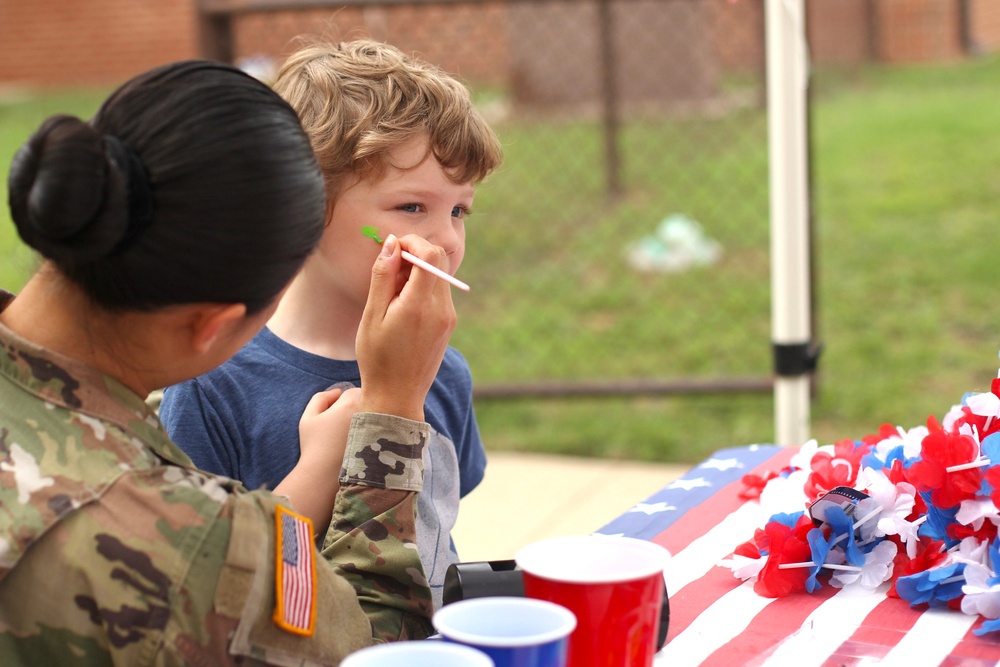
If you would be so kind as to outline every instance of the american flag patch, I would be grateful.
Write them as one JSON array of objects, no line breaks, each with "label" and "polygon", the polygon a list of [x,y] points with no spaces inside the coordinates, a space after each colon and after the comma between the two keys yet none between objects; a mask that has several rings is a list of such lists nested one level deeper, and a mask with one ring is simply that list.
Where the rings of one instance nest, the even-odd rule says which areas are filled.
[{"label": "american flag patch", "polygon": [[276,526],[276,605],[273,619],[278,626],[289,632],[305,636],[314,634],[316,594],[316,580],[312,525],[310,520],[278,505],[275,512]]}]

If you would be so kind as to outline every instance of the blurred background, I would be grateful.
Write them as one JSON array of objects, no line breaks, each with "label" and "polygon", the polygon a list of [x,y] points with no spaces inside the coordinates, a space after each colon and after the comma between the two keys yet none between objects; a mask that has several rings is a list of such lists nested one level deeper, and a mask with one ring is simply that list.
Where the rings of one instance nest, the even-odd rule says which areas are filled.
[{"label": "blurred background", "polygon": [[[12,155],[44,117],[61,111],[89,117],[113,86],[148,67],[187,57],[210,57],[234,62],[266,80],[302,34],[337,41],[363,36],[385,40],[450,72],[465,82],[504,143],[505,165],[479,188],[468,224],[468,250],[459,275],[473,290],[455,295],[461,321],[452,341],[469,359],[477,386],[476,405],[486,448],[682,463],[699,461],[718,448],[774,440],[771,351],[767,127],[763,0],[524,0],[480,2],[261,0],[0,0],[0,171],[4,177]],[[968,391],[986,391],[997,372],[1000,343],[1000,263],[996,258],[1000,187],[1000,4],[993,0],[808,0],[810,167],[815,335],[823,350],[814,384],[813,435],[822,443],[862,437],[886,423],[910,428],[942,415]],[[36,262],[18,241],[5,206],[0,214],[0,288],[17,292]]]}]

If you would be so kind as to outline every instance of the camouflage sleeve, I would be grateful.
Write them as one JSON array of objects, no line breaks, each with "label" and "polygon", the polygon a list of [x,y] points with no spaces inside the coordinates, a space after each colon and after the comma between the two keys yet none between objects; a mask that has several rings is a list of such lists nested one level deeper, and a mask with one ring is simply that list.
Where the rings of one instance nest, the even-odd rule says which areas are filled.
[{"label": "camouflage sleeve", "polygon": [[416,546],[415,518],[417,494],[423,487],[423,449],[429,435],[428,424],[382,414],[360,413],[353,417],[340,479],[340,489],[335,503],[333,519],[324,544],[323,554],[355,589],[359,602],[371,621],[373,636],[382,641],[423,638],[433,633],[429,620],[433,610],[430,592]]}]

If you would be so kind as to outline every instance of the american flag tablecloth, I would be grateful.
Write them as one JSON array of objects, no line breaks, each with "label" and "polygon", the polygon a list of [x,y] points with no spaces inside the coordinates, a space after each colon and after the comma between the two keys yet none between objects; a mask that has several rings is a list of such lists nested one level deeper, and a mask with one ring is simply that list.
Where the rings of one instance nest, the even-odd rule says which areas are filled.
[{"label": "american flag tablecloth", "polygon": [[657,656],[656,665],[675,667],[693,665],[731,667],[735,665],[817,667],[848,665],[974,667],[1000,665],[1000,639],[995,632],[978,638],[972,632],[982,620],[950,609],[913,610],[903,599],[886,597],[887,583],[875,592],[861,592],[825,586],[814,594],[800,593],[777,599],[760,597],[753,590],[751,581],[743,583],[727,568],[717,565],[769,519],[757,501],[741,498],[743,474],[763,474],[784,468],[798,449],[769,445],[752,445],[721,450],[680,478],[596,532],[603,534],[620,534],[649,540],[668,549],[673,554],[664,576],[670,600],[670,620],[667,644]]}]

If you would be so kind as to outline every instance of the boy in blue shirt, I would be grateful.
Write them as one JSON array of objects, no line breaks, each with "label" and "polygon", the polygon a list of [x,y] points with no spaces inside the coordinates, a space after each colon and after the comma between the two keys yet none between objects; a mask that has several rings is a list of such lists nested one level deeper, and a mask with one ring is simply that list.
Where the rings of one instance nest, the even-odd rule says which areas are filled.
[{"label": "boy in blue shirt", "polygon": [[[362,40],[335,45],[306,45],[287,59],[273,86],[298,112],[323,171],[327,187],[327,226],[318,248],[293,281],[266,327],[229,361],[209,373],[166,390],[159,414],[169,433],[200,468],[240,480],[249,488],[267,487],[288,496],[296,508],[322,522],[328,519],[337,482],[299,470],[296,478],[288,477],[299,458],[299,433],[314,419],[343,419],[343,408],[356,400],[360,380],[354,342],[367,299],[371,268],[381,247],[361,232],[362,225],[374,227],[382,238],[415,234],[444,249],[452,275],[458,270],[465,252],[464,220],[472,206],[476,185],[499,166],[503,156],[496,136],[470,102],[468,90],[454,78],[383,43]],[[417,547],[438,608],[447,566],[458,559],[449,534],[457,517],[459,500],[482,481],[486,460],[472,405],[472,379],[467,362],[456,349],[448,347],[424,406],[425,419],[433,429],[424,457],[425,481],[418,502]],[[345,442],[329,443],[343,452]],[[336,401],[338,411],[326,410]]]}]

